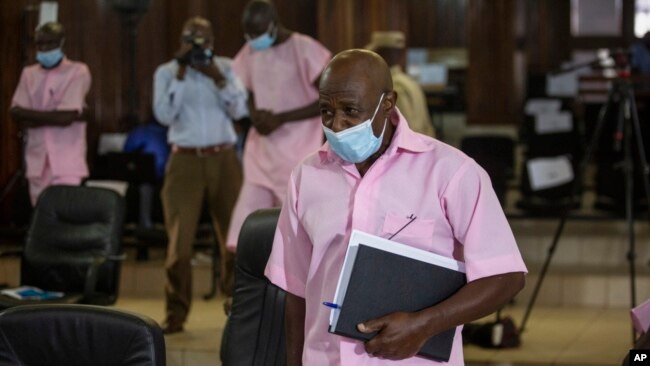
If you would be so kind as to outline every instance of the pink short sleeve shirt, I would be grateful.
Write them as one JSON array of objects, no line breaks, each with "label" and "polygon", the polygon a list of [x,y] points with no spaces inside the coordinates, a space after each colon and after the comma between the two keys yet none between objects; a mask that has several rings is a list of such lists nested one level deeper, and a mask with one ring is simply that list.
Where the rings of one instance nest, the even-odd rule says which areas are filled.
[{"label": "pink short sleeve shirt", "polygon": [[[293,33],[290,38],[281,44],[262,51],[255,51],[247,44],[241,49],[234,59],[231,66],[247,89],[254,93],[256,108],[279,113],[304,107],[318,100],[318,92],[314,84],[331,57],[331,53],[317,41],[305,35]],[[321,146],[323,139],[320,117],[317,116],[297,123],[287,123],[268,136],[262,136],[254,129],[250,130],[244,152],[244,175],[246,180],[280,192],[284,192],[292,168],[309,154],[315,151]]]},{"label": "pink short sleeve shirt", "polygon": [[[46,70],[37,64],[26,67],[23,71],[18,85],[12,100],[12,106],[42,111],[83,110],[85,103],[85,97],[89,90],[91,82],[90,72],[85,64],[78,62],[74,62],[64,58],[61,64],[54,69]],[[54,176],[88,176],[88,170],[86,160],[86,123],[80,120],[64,127],[42,127],[29,129],[27,143],[25,151],[27,170],[26,174],[28,178],[41,176],[47,160]]]},{"label": "pink short sleeve shirt", "polygon": [[[304,365],[381,365],[395,362],[369,357],[364,350],[363,343],[328,333],[329,311],[322,303],[333,299],[351,231],[356,229],[377,235],[392,234],[408,222],[411,215],[418,217],[394,238],[400,242],[465,262],[468,281],[503,273],[527,271],[508,223],[486,173],[471,159],[456,149],[429,137],[413,132],[398,111],[390,119],[397,127],[391,146],[373,165],[362,179],[354,165],[341,160],[326,144],[293,170],[286,199],[279,220],[272,252],[266,270],[267,277],[278,286],[306,300]],[[461,327],[457,328],[449,365],[463,365]],[[417,356],[398,363],[405,365],[429,365],[435,362]]]}]

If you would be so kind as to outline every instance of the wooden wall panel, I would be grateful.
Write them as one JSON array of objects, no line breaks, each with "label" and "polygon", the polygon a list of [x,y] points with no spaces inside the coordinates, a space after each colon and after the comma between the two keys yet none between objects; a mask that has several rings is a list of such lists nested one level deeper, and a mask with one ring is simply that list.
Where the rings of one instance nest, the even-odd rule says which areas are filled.
[{"label": "wooden wall panel", "polygon": [[[169,60],[179,45],[179,38],[183,23],[191,16],[200,15],[212,20],[215,30],[215,47],[218,54],[233,57],[244,43],[241,21],[241,13],[248,0],[231,0],[227,1],[197,0],[180,1],[168,0],[153,0],[149,9],[140,20],[137,29],[135,58],[136,76],[131,80],[128,46],[128,35],[122,22],[124,18],[112,8],[108,0],[59,0],[59,19],[66,28],[65,53],[72,59],[85,62],[90,68],[93,81],[87,101],[92,113],[88,127],[89,163],[93,159],[99,134],[106,132],[126,131],[131,127],[124,119],[128,109],[130,85],[135,85],[137,90],[137,116],[140,121],[147,120],[151,113],[153,74],[157,66]],[[24,65],[34,63],[34,50],[31,40],[34,31],[27,32],[27,43],[20,41],[24,34],[21,29],[21,15],[26,6],[41,3],[35,0],[0,0],[0,35],[2,71],[0,75],[0,180],[0,190],[20,163],[20,151],[16,136],[17,130],[8,113],[10,100],[17,84],[20,71]],[[276,0],[281,19],[288,28],[315,36],[318,30],[316,20],[317,0]],[[33,30],[37,21],[37,10],[27,14],[28,29]],[[21,55],[21,43],[25,45],[26,62]]]},{"label": "wooden wall panel", "polygon": [[[0,193],[20,166],[20,141],[18,137],[18,128],[11,120],[9,116],[9,109],[14,90],[19,78],[19,74],[21,69],[22,57],[20,44],[21,30],[21,19],[23,8],[27,1],[17,0],[13,1],[1,0],[0,5],[0,25],[1,29],[0,50],[2,70],[0,72]],[[1,216],[7,219],[10,208],[10,201],[4,201],[0,207]]]},{"label": "wooden wall panel", "polygon": [[521,117],[520,105],[522,93],[521,86],[521,66],[522,57],[517,57],[515,50],[516,41],[515,28],[516,0],[471,0],[468,4],[468,36],[469,66],[467,78],[467,118],[468,124],[517,124]]},{"label": "wooden wall panel", "polygon": [[405,3],[407,3],[408,23],[408,44],[412,47],[438,48],[461,47],[466,47],[466,27],[465,23],[467,0],[410,0]]}]

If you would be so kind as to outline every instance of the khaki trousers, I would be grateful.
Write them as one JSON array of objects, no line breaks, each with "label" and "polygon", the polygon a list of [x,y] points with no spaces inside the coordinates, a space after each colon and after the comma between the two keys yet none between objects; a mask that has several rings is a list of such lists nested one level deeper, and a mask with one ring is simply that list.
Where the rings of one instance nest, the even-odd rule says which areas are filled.
[{"label": "khaki trousers", "polygon": [[232,295],[234,283],[234,255],[225,248],[226,232],[229,226],[230,217],[242,183],[242,172],[234,149],[227,149],[207,156],[199,156],[187,153],[173,153],[170,157],[161,194],[168,237],[168,246],[166,264],[167,281],[165,286],[167,319],[184,322],[188,315],[192,298],[192,276],[191,261],[196,232],[204,198],[207,198],[210,214],[219,244],[221,257],[219,282],[221,290],[227,295]]}]

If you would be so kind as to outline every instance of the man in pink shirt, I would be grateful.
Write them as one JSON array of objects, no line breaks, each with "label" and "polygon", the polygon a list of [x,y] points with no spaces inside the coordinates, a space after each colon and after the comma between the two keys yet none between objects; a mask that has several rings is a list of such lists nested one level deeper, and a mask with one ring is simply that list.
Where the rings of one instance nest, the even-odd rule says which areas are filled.
[{"label": "man in pink shirt", "polygon": [[318,149],[323,139],[318,112],[318,78],[331,56],[330,52],[315,40],[305,35],[289,30],[280,25],[274,5],[270,1],[254,0],[248,3],[243,15],[243,25],[248,42],[237,54],[232,64],[233,69],[249,92],[249,110],[253,125],[248,134],[243,155],[244,181],[233,214],[228,232],[227,245],[230,250],[235,251],[240,229],[246,217],[255,210],[282,205],[286,192],[286,185],[292,168],[310,153]]},{"label": "man in pink shirt", "polygon": [[82,63],[69,60],[63,55],[64,30],[61,24],[54,22],[44,24],[37,29],[35,38],[37,50],[36,58],[38,63],[24,68],[12,101],[11,115],[27,132],[27,140],[25,148],[26,176],[29,182],[31,202],[34,206],[39,195],[47,186],[60,184],[71,185],[79,185],[82,179],[88,175],[86,160],[86,125],[84,116],[85,98],[91,83],[91,76],[87,66]]},{"label": "man in pink shirt", "polygon": [[[428,365],[436,362],[415,355],[429,337],[457,326],[449,365],[463,365],[461,333],[462,325],[494,312],[511,299],[523,286],[526,269],[504,214],[485,171],[463,153],[432,138],[413,132],[395,105],[398,96],[393,90],[389,68],[379,55],[367,50],[348,50],[337,55],[324,70],[320,83],[320,105],[323,128],[328,141],[320,150],[308,157],[293,170],[276,232],[274,246],[266,268],[266,275],[273,283],[287,291],[286,316],[288,365],[368,365],[391,364],[389,360],[400,360],[403,365]],[[379,332],[373,339],[365,343],[328,333],[330,309],[321,304],[333,299],[352,229],[380,236],[398,233],[393,240],[464,262],[468,283],[444,302],[415,313],[394,313],[357,325],[361,332]],[[413,216],[417,219],[404,227]]]}]

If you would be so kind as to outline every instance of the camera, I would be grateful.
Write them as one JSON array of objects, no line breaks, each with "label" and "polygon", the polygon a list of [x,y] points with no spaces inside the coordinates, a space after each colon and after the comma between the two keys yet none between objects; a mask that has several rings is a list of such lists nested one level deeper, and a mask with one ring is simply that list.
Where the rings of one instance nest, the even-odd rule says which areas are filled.
[{"label": "camera", "polygon": [[209,65],[212,61],[213,55],[213,51],[208,48],[203,48],[203,44],[205,43],[205,39],[201,37],[197,37],[190,35],[182,37],[184,42],[192,45],[192,48],[186,53],[182,56],[177,59],[179,63],[192,66],[204,66]]}]

